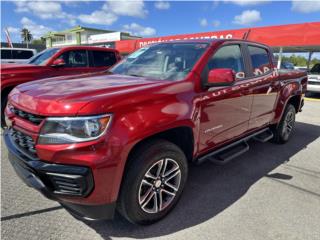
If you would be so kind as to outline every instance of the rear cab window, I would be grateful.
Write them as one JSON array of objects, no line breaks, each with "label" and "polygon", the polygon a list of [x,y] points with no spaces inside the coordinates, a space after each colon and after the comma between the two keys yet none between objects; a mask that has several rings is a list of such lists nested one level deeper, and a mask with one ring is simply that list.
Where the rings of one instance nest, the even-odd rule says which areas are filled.
[{"label": "rear cab window", "polygon": [[96,51],[91,51],[92,55],[92,65],[95,67],[109,67],[113,65],[117,62],[116,54],[113,52],[104,51],[100,51],[94,50]]},{"label": "rear cab window", "polygon": [[248,49],[252,65],[252,72],[254,76],[260,76],[268,73],[272,71],[272,64],[270,59],[269,56],[268,50],[262,47],[248,45]]}]

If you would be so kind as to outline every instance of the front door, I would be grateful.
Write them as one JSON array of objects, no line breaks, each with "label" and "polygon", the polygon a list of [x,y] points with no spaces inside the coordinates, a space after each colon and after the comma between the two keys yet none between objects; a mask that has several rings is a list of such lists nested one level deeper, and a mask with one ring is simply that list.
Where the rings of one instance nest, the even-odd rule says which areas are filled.
[{"label": "front door", "polygon": [[65,65],[60,67],[54,68],[52,70],[52,75],[54,76],[67,75],[73,75],[78,74],[87,73],[91,71],[91,66],[90,68],[88,59],[88,54],[87,50],[70,50],[72,51],[67,51],[61,54],[57,59],[63,59],[65,63]]},{"label": "front door", "polygon": [[240,44],[230,44],[223,46],[215,52],[208,62],[207,67],[208,70],[223,68],[233,69],[235,71],[236,81],[233,86],[223,87],[214,87],[204,90],[201,103],[200,132],[200,141],[199,150],[203,153],[213,148],[214,147],[243,134],[248,128],[248,123],[250,116],[252,97],[250,94],[250,84],[247,83],[251,80],[246,80],[246,70],[242,47]]}]

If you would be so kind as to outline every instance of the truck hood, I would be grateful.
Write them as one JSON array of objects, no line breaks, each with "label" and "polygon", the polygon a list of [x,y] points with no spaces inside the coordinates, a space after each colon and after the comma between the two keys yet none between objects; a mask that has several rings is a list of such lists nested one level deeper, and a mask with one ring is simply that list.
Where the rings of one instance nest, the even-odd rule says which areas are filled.
[{"label": "truck hood", "polygon": [[118,99],[120,95],[122,98],[128,94],[154,87],[159,85],[168,84],[168,81],[161,81],[153,80],[142,77],[137,77],[120,75],[116,75],[104,73],[98,73],[78,76],[59,77],[48,79],[44,79],[23,84],[20,85],[11,92],[9,98],[11,103],[14,105],[32,113],[47,116],[53,116],[76,115],[81,108],[93,100],[103,98],[106,102],[111,104],[112,100]]}]

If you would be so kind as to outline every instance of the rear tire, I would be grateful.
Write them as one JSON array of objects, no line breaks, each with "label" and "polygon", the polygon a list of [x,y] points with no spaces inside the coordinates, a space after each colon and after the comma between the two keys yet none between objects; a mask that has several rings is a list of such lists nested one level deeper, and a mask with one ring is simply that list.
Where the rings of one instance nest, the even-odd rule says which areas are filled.
[{"label": "rear tire", "polygon": [[272,140],[272,141],[276,143],[283,144],[287,142],[290,138],[293,132],[294,132],[295,124],[295,116],[296,112],[295,108],[292,104],[288,104],[278,125],[272,128],[272,129],[274,136]]},{"label": "rear tire", "polygon": [[125,217],[129,221],[136,224],[151,224],[165,217],[174,207],[181,195],[187,178],[188,167],[187,160],[181,149],[174,144],[165,140],[151,140],[136,150],[130,159],[127,166],[119,196],[118,209],[121,215]]}]

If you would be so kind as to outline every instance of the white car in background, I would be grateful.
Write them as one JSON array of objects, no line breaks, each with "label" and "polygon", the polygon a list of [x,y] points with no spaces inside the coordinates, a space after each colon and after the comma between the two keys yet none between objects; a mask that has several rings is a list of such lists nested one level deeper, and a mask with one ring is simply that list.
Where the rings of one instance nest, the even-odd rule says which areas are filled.
[{"label": "white car in background", "polygon": [[318,63],[313,66],[308,74],[308,80],[307,91],[310,92],[315,92],[320,93],[320,63]]},{"label": "white car in background", "polygon": [[35,49],[19,48],[1,48],[1,63],[23,63],[27,62],[30,58],[37,54],[37,52]]}]

